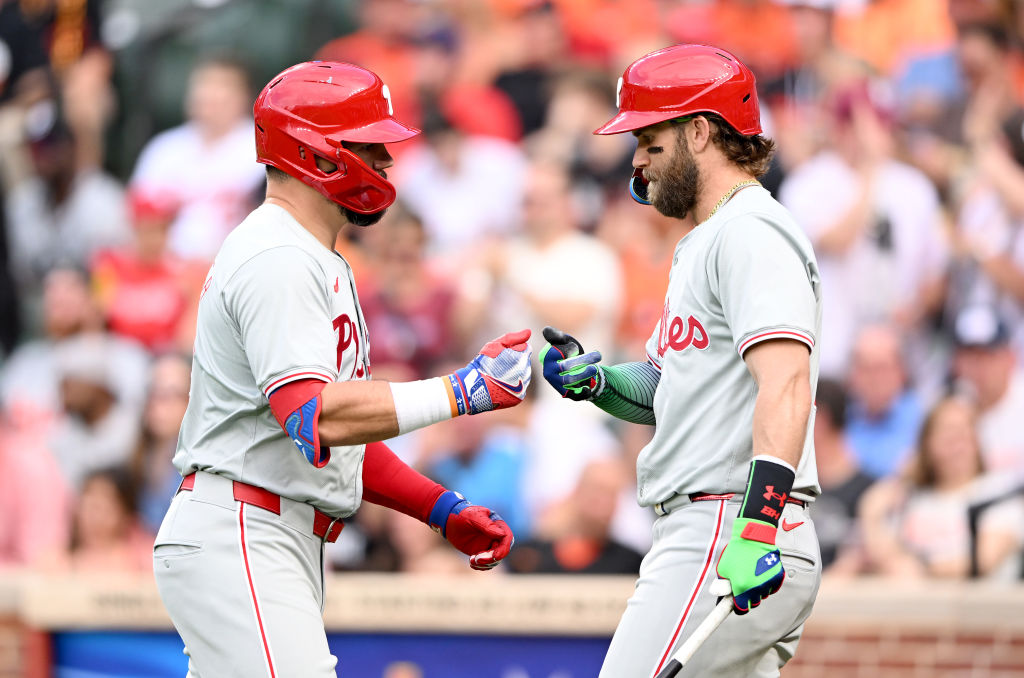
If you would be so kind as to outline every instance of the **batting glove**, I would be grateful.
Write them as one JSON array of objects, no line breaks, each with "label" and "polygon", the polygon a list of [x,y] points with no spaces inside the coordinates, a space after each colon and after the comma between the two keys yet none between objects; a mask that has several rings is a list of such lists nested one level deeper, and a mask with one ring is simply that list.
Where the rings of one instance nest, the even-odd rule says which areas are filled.
[{"label": "batting glove", "polygon": [[584,354],[582,345],[572,336],[551,327],[544,327],[543,335],[547,342],[539,357],[543,370],[544,377],[562,397],[578,401],[589,400],[599,395],[604,386],[605,380],[603,372],[597,364],[603,358],[599,350]]},{"label": "batting glove", "polygon": [[750,474],[742,508],[732,527],[732,534],[720,558],[717,569],[718,576],[730,580],[736,614],[744,614],[781,588],[786,574],[782,564],[780,551],[775,545],[778,522],[793,484],[795,474],[792,468],[782,462],[758,455],[752,462]]},{"label": "batting glove", "polygon": [[521,403],[532,376],[531,351],[527,341],[532,333],[527,329],[517,332],[506,334],[486,344],[475,358],[465,367],[448,376],[451,397],[458,414],[473,414],[511,407]]},{"label": "batting glove", "polygon": [[514,543],[514,537],[507,523],[496,513],[485,507],[472,504],[456,492],[447,491],[438,498],[430,514],[429,521],[430,527],[443,536],[457,549],[468,556],[471,568],[478,570],[488,570],[494,567],[508,555]]}]

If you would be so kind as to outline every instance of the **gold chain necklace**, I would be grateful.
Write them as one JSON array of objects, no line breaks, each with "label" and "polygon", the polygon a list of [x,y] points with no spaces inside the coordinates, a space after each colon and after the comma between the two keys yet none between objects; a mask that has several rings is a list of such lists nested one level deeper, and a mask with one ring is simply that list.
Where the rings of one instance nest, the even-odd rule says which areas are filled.
[{"label": "gold chain necklace", "polygon": [[708,221],[725,203],[729,201],[738,190],[747,186],[755,185],[759,185],[759,181],[755,179],[741,181],[734,185],[718,202],[711,211],[708,216],[704,221]]}]

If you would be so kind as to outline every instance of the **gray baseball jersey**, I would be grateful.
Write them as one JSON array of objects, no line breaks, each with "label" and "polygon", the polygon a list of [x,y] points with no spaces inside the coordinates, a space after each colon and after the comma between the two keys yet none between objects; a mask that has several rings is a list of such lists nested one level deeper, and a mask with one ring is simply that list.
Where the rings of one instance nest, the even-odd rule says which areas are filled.
[{"label": "gray baseball jersey", "polygon": [[[676,249],[663,315],[647,347],[649,360],[662,371],[654,398],[655,435],[637,459],[639,503],[655,506],[654,543],[643,562],[635,589],[610,646],[599,678],[653,677],[663,668],[673,652],[713,608],[717,597],[709,590],[743,498],[752,455],[752,423],[757,387],[742,357],[748,348],[770,338],[791,338],[810,347],[812,389],[817,377],[821,301],[817,268],[811,246],[791,217],[762,187],[754,186],[740,190],[717,212],[682,239]],[[701,647],[679,677],[702,676],[775,678],[795,649],[822,577],[816,533],[805,506],[791,503],[785,506],[776,540],[787,576],[783,587],[746,616],[731,615]],[[812,414],[792,495],[809,500],[819,493],[811,443]]]},{"label": "gray baseball jersey", "polygon": [[315,506],[331,516],[348,516],[358,508],[362,494],[363,445],[332,447],[329,462],[322,468],[314,468],[283,430],[270,410],[268,396],[275,389],[297,379],[358,380],[369,379],[368,340],[350,266],[338,253],[328,250],[281,207],[265,204],[251,213],[226,239],[207,277],[199,307],[189,405],[181,429],[174,463],[183,476],[201,470],[267,489],[275,494]]},{"label": "gray baseball jersey", "polygon": [[[641,451],[637,463],[639,504],[650,506],[679,494],[744,492],[752,453],[752,422],[757,388],[742,356],[751,346],[768,339],[787,338],[805,343],[810,348],[812,392],[817,381],[821,302],[818,270],[811,244],[786,210],[760,185],[741,189],[709,219],[685,236],[676,247],[663,313],[647,345],[648,359],[662,371],[653,404],[657,423],[653,440]],[[810,500],[819,493],[813,452],[812,413],[793,490],[793,496]]]}]

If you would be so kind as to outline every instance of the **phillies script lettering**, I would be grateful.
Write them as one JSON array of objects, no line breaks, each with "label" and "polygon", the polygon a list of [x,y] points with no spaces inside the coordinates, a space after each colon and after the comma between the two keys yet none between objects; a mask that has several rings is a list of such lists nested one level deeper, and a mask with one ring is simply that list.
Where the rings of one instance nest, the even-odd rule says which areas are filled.
[{"label": "phillies script lettering", "polygon": [[344,351],[354,345],[355,353],[352,373],[349,378],[353,376],[361,379],[364,375],[364,369],[359,358],[359,335],[356,323],[345,313],[333,320],[334,329],[338,332],[337,355],[337,367],[340,372]]},{"label": "phillies script lettering", "polygon": [[685,322],[681,317],[675,316],[670,319],[669,308],[667,302],[664,307],[660,325],[658,344],[658,358],[663,358],[667,349],[682,351],[691,346],[697,349],[704,349],[708,347],[709,341],[706,331],[700,322],[693,315],[689,315]]}]

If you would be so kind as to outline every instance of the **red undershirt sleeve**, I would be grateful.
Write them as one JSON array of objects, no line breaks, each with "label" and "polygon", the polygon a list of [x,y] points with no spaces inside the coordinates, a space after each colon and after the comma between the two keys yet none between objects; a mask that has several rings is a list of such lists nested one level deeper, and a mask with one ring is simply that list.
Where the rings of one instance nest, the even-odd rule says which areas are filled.
[{"label": "red undershirt sleeve", "polygon": [[438,498],[446,491],[444,487],[427,478],[404,463],[383,443],[374,442],[366,445],[363,467],[363,500],[375,504],[387,507],[413,517],[424,523],[428,522],[431,511]]},{"label": "red undershirt sleeve", "polygon": [[[269,403],[273,414],[280,425],[284,428],[288,417],[297,409],[303,406],[310,400],[318,396],[327,384],[323,380],[306,378],[288,383],[274,390],[269,396]],[[318,422],[313,422],[314,428]]]}]

